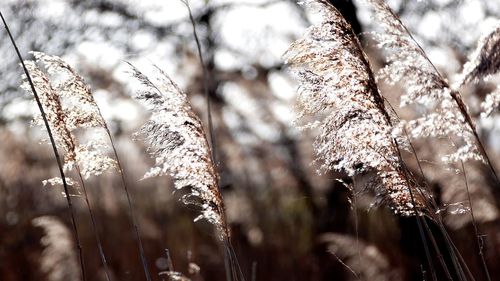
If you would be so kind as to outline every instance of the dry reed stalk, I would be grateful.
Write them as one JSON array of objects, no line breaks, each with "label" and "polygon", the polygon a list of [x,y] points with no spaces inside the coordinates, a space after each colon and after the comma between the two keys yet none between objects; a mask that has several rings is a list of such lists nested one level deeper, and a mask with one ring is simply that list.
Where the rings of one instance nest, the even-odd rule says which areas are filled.
[{"label": "dry reed stalk", "polygon": [[[446,137],[451,139],[451,143],[455,146],[457,139],[461,144],[457,150],[451,154],[445,156],[441,159],[449,163],[458,162],[462,163],[471,159],[485,161],[498,183],[498,178],[495,170],[478,135],[475,125],[461,96],[457,89],[451,88],[447,81],[439,72],[429,59],[424,51],[398,17],[383,0],[365,0],[373,9],[376,17],[384,32],[375,33],[375,39],[379,42],[379,46],[389,51],[388,63],[382,71],[382,76],[392,84],[399,82],[405,87],[406,93],[401,96],[401,105],[415,104],[421,105],[431,112],[418,119],[402,123],[414,138],[421,137]],[[466,280],[464,269],[468,272],[467,266],[460,260],[461,256],[455,248],[445,229],[440,217],[438,215],[438,224],[445,237],[446,244],[452,254],[452,261],[460,279]],[[473,67],[469,65],[461,80],[460,85],[470,80],[481,71],[485,74],[491,72],[487,67]],[[490,40],[486,42],[483,55],[478,61],[483,61],[483,66],[487,64],[495,65],[499,62],[485,62],[484,56],[496,59],[489,50],[493,48]],[[489,280],[488,270],[482,252],[480,254],[484,269]],[[477,227],[474,217],[471,213],[477,236]],[[467,193],[470,198],[467,179],[465,179]],[[498,36],[493,32],[493,37]],[[481,65],[481,62],[474,65]]]},{"label": "dry reed stalk", "polygon": [[24,60],[19,50],[12,34],[2,13],[0,11],[0,16],[11,41],[24,72],[28,83],[36,102],[38,108],[39,108],[43,123],[47,131],[52,149],[57,163],[65,195],[68,208],[70,213],[74,238],[76,242],[79,254],[80,267],[83,281],[86,281],[86,276],[84,262],[83,250],[80,239],[77,224],[75,211],[69,191],[69,186],[66,180],[62,161],[48,120],[43,106],[32,79],[29,71],[24,62]]},{"label": "dry reed stalk", "polygon": [[[114,166],[114,162],[105,155],[102,150],[103,144],[101,138],[96,138],[90,141],[86,144],[78,144],[75,136],[72,131],[82,127],[89,127],[100,122],[92,115],[87,114],[85,106],[81,107],[76,104],[69,103],[65,106],[61,101],[61,97],[68,93],[63,92],[59,92],[60,85],[54,85],[47,74],[40,69],[34,61],[26,61],[25,64],[33,79],[34,88],[37,89],[41,103],[47,116],[48,123],[53,132],[55,144],[64,150],[64,168],[66,171],[75,170],[78,177],[78,181],[69,180],[68,183],[76,187],[81,186],[83,191],[85,203],[91,219],[93,231],[97,244],[101,261],[108,281],[111,281],[111,276],[98,230],[95,216],[93,212],[84,180],[93,175],[97,175]],[[65,179],[57,178],[51,178],[44,183],[57,184],[66,180]],[[28,92],[32,91],[28,81],[25,80],[22,87]],[[35,117],[34,123],[39,123],[40,119]],[[39,53],[35,53],[35,57],[39,56]],[[85,102],[78,99],[78,101]]]},{"label": "dry reed stalk", "polygon": [[[92,94],[91,88],[79,74],[68,64],[59,57],[47,55],[39,52],[35,52],[35,57],[42,62],[48,71],[59,78],[57,85],[57,92],[63,97],[68,97],[73,100],[72,106],[65,109],[72,114],[74,119],[78,119],[81,121],[73,122],[78,127],[92,127],[104,130],[113,150],[114,160],[104,155],[104,151],[98,151],[100,157],[94,157],[83,162],[87,162],[83,167],[88,167],[92,164],[92,168],[85,168],[91,171],[83,174],[94,175],[98,175],[111,168],[118,168],[123,187],[127,198],[129,217],[138,245],[139,253],[146,280],[151,281],[151,275],[148,269],[146,256],[140,233],[140,230],[135,213],[132,199],[126,183],[124,170],[119,159],[112,135]],[[107,146],[102,139],[98,139],[102,148],[106,148]]]},{"label": "dry reed stalk", "polygon": [[159,68],[155,67],[154,81],[131,65],[133,76],[140,82],[141,88],[136,94],[134,98],[144,104],[152,113],[151,117],[139,130],[135,135],[142,137],[148,145],[148,151],[156,160],[155,165],[142,178],[147,178],[166,175],[170,175],[174,180],[175,189],[189,189],[188,193],[182,196],[182,202],[187,205],[192,205],[200,207],[201,213],[194,221],[204,219],[215,227],[220,241],[224,247],[226,266],[230,269],[226,272],[228,280],[245,280],[238,265],[236,256],[230,242],[230,231],[226,221],[224,205],[219,188],[219,177],[211,156],[211,151],[201,120],[193,111],[187,96],[170,77]]},{"label": "dry reed stalk", "polygon": [[[497,73],[500,69],[500,24],[498,24],[487,34],[482,36],[478,43],[476,50],[469,56],[469,61],[465,64],[460,78],[454,87],[458,90],[462,86],[471,82],[477,82],[480,80],[486,80],[491,76]],[[471,193],[469,189],[469,182],[463,161],[461,161],[462,171],[467,192],[471,219],[473,223],[474,231],[476,238],[476,244],[487,280],[491,280],[490,274],[485,260],[483,246],[484,242],[479,232],[472,204]],[[480,115],[484,118],[490,115],[500,107],[500,85],[494,91],[487,95],[481,106],[483,111]]]},{"label": "dry reed stalk", "polygon": [[[203,76],[204,95],[205,97],[208,131],[207,138],[208,140],[211,160],[214,166],[215,173],[217,173],[217,161],[215,133],[213,125],[212,118],[210,95],[210,79],[206,64],[205,64],[200,41],[197,31],[196,24],[189,2],[189,0],[180,0],[187,8],[197,49],[198,57],[202,68]],[[239,264],[238,259],[231,243],[229,235],[223,242],[225,256],[224,257],[225,262],[226,278],[228,280],[245,280]],[[222,194],[219,185],[217,183],[216,187],[222,201]]]}]

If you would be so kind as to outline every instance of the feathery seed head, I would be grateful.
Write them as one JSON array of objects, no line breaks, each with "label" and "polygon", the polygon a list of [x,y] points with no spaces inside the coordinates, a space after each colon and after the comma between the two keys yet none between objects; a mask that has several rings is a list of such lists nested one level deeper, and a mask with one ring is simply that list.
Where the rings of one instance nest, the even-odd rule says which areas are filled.
[{"label": "feathery seed head", "polygon": [[[89,87],[82,78],[70,66],[57,56],[51,56],[38,52],[32,52],[37,61],[26,61],[26,65],[31,76],[38,93],[57,146],[64,149],[64,170],[71,170],[77,166],[81,173],[83,178],[88,178],[93,175],[97,176],[108,170],[116,167],[116,161],[105,154],[109,147],[103,134],[92,132],[91,138],[87,143],[79,144],[75,133],[76,129],[84,129],[88,132],[91,127],[97,130],[107,130],[105,123]],[[62,181],[55,177],[43,183],[55,184]],[[31,89],[26,79],[21,87],[30,93]],[[35,117],[35,124],[42,125],[40,117]],[[37,64],[37,62],[45,67],[48,73],[44,72]]]},{"label": "feathery seed head", "polygon": [[193,111],[186,95],[163,71],[156,67],[155,81],[151,80],[131,64],[132,74],[140,83],[142,88],[136,93],[135,98],[145,105],[152,113],[151,117],[139,130],[135,135],[143,138],[148,145],[148,150],[157,162],[143,177],[146,178],[165,175],[169,175],[173,177],[176,189],[189,188],[189,193],[183,196],[182,201],[186,204],[194,204],[201,207],[201,214],[194,220],[205,219],[217,227],[221,240],[227,238],[229,234],[226,225],[222,198],[218,188],[218,176],[210,156],[210,149],[200,119]]},{"label": "feathery seed head", "polygon": [[500,86],[496,86],[498,87],[491,93],[487,95],[484,101],[481,105],[483,111],[481,114],[482,117],[486,117],[491,115],[495,110],[499,110],[500,108]]},{"label": "feathery seed head", "polygon": [[455,143],[459,146],[456,151],[441,158],[446,162],[453,162],[461,160],[484,160],[479,151],[472,129],[472,120],[468,119],[467,109],[458,92],[451,89],[447,81],[443,78],[400,20],[383,0],[364,0],[373,8],[376,18],[383,28],[383,32],[374,32],[374,37],[378,42],[380,47],[385,49],[388,53],[387,58],[387,64],[381,71],[380,76],[391,84],[400,83],[406,91],[400,98],[401,106],[418,105],[429,111],[418,119],[401,123],[413,138],[424,137],[451,137]]},{"label": "feathery seed head", "polygon": [[[469,57],[469,61],[465,64],[460,78],[455,86],[457,89],[463,85],[471,82],[475,82],[488,79],[492,75],[497,73],[500,69],[500,23],[498,23],[490,33],[482,37],[479,41],[476,49]],[[488,94],[481,105],[483,111],[481,115],[483,118],[488,116],[500,107],[500,87],[497,87],[494,91]]]},{"label": "feathery seed head", "polygon": [[[332,5],[325,1],[306,1],[313,7],[320,8],[323,21],[308,28],[303,37],[292,43],[284,56],[289,67],[299,82],[298,101],[300,108],[299,119],[306,122],[305,128],[317,128],[320,132],[314,143],[314,149],[318,158],[322,162],[321,171],[332,170],[344,172],[350,176],[354,176],[367,172],[375,172],[377,179],[372,181],[370,186],[380,194],[396,213],[407,215],[414,214],[414,208],[409,191],[410,182],[406,180],[397,151],[397,146],[392,136],[392,126],[382,98],[379,92],[370,66],[357,38],[348,23]],[[422,200],[414,198],[418,209],[424,206]]]},{"label": "feathery seed head", "polygon": [[79,275],[76,254],[75,256],[74,246],[71,233],[65,225],[55,217],[48,216],[36,217],[32,222],[34,226],[42,228],[45,233],[40,242],[44,247],[40,261],[41,270],[48,274],[48,280],[52,281],[75,280],[79,280]]},{"label": "feathery seed head", "polygon": [[500,23],[497,23],[493,30],[488,34],[482,37],[479,41],[476,50],[470,55],[469,60],[465,65],[460,78],[455,86],[457,89],[467,83],[487,78],[487,77],[496,73],[500,70]]},{"label": "feathery seed head", "polygon": [[51,76],[51,81],[54,88],[65,102],[68,121],[71,130],[82,127],[96,127],[105,128],[105,123],[93,96],[89,85],[84,80],[73,68],[59,57],[47,55],[40,52],[32,52],[37,61],[43,64]]},{"label": "feathery seed head", "polygon": [[[66,124],[66,115],[63,109],[61,100],[57,92],[51,83],[48,75],[44,72],[32,61],[25,61],[25,64],[29,72],[35,87],[39,95],[40,101],[44,108],[46,117],[58,146],[64,149],[65,153],[65,162],[71,162],[75,160],[76,156],[74,153],[76,145],[72,135]],[[20,87],[29,93],[31,93],[31,88],[26,77],[24,77],[22,86]],[[34,122],[35,124],[39,125],[43,124],[40,116],[36,116]]]}]

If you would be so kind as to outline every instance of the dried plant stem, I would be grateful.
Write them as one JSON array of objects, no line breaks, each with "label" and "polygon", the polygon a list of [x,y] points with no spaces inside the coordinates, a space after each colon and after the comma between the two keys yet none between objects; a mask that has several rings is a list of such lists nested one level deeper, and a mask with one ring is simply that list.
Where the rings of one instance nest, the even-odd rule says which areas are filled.
[{"label": "dried plant stem", "polygon": [[[199,59],[202,67],[204,87],[204,93],[206,101],[206,105],[208,129],[208,141],[210,144],[211,159],[215,169],[217,168],[216,146],[211,111],[210,92],[209,88],[210,84],[210,78],[208,74],[207,66],[206,66],[202,52],[201,45],[197,32],[196,23],[189,4],[189,0],[180,0],[186,7],[188,11],[190,20],[197,49]],[[225,249],[225,257],[226,277],[228,281],[237,280],[245,281],[245,279],[243,274],[233,247],[230,240],[230,236],[226,235],[223,245]],[[223,217],[223,222],[228,234],[229,232],[225,217],[224,210],[220,210]],[[219,184],[217,184],[218,193],[222,195]]]},{"label": "dried plant stem", "polygon": [[[474,279],[463,259],[457,249],[454,245],[452,241],[447,232],[441,217],[440,213],[435,213],[436,216],[433,221],[437,221],[440,231],[443,233],[447,247],[453,249],[450,253],[453,260],[457,256],[465,267],[471,278]],[[425,183],[427,184],[427,180],[422,167],[420,163],[420,160],[418,156],[414,146],[405,128],[404,133],[407,139],[411,149],[412,153],[416,160],[419,171]],[[437,245],[432,235],[432,232],[430,228],[424,218],[423,220],[426,230],[429,235],[434,240],[432,244]],[[437,210],[439,208],[433,198],[431,198],[430,202],[433,208]],[[437,247],[436,249],[438,252],[438,258],[442,259],[442,255],[439,249]],[[394,110],[391,105],[391,107],[396,115],[397,114]]]},{"label": "dried plant stem", "polygon": [[257,265],[258,265],[256,261],[253,261],[252,264],[252,268],[251,281],[256,281],[257,275]]},{"label": "dried plant stem", "polygon": [[[469,275],[470,279],[470,280],[475,281],[475,279],[474,277],[467,266],[466,267],[466,263],[462,256],[459,254],[457,254],[456,257],[458,258],[459,262],[463,264],[464,265],[468,275]],[[459,251],[455,244],[452,242],[450,237],[448,233],[446,232],[444,232],[445,238],[451,242],[449,243],[451,251],[453,251],[457,253],[459,253]]]},{"label": "dried plant stem", "polygon": [[[458,250],[454,245],[452,241],[447,232],[441,217],[440,213],[435,213],[434,221],[437,221],[440,230],[443,234],[448,249],[453,249],[449,252],[452,259],[455,266],[457,265],[455,261],[457,257],[464,265],[471,278],[474,279]],[[427,180],[426,178],[418,156],[416,151],[405,128],[404,133],[408,141],[413,154],[416,160],[419,171],[425,183],[427,184]],[[441,263],[444,264],[443,256],[440,251],[434,238],[431,230],[425,218],[423,218],[423,222],[426,230],[431,239]],[[438,208],[436,203],[432,197],[430,201],[433,208],[437,210]],[[455,268],[460,268],[460,271],[463,271],[460,266]],[[394,110],[391,105],[391,107],[396,115],[397,114]]]},{"label": "dried plant stem", "polygon": [[147,281],[151,281],[151,274],[150,274],[144,248],[141,237],[139,225],[135,214],[134,207],[130,193],[127,186],[125,178],[124,171],[118,156],[114,141],[108,127],[106,124],[105,129],[110,141],[119,171],[124,189],[126,194],[129,212],[129,215],[135,234],[138,245],[141,261],[145,276]]},{"label": "dried plant stem", "polygon": [[[124,172],[116,150],[112,136],[110,131],[98,105],[95,101],[90,88],[85,82],[83,78],[77,74],[74,69],[60,58],[55,56],[51,56],[38,52],[34,52],[35,59],[44,64],[48,71],[54,75],[58,73],[65,73],[69,76],[63,84],[58,86],[59,96],[66,96],[70,95],[78,100],[77,104],[81,107],[65,109],[69,113],[74,111],[78,112],[78,108],[90,108],[90,113],[80,110],[79,115],[84,116],[90,114],[90,118],[81,118],[80,121],[71,119],[68,121],[71,127],[85,127],[87,126],[100,128],[105,130],[114,153],[115,161],[103,154],[99,155],[94,159],[82,159],[78,160],[84,179],[91,175],[99,175],[106,170],[112,167],[116,167],[120,173],[123,186],[127,196],[130,222],[135,232],[139,250],[141,262],[144,269],[147,281],[151,281],[150,273],[147,268],[147,264],[141,239],[139,233],[139,228],[135,218],[131,197],[127,187]],[[97,167],[88,168],[93,161],[100,161],[103,163],[93,164]],[[73,152],[76,156],[75,144],[67,148]],[[71,136],[69,129],[66,134]],[[87,147],[86,151],[93,148]],[[99,141],[106,142],[103,139]],[[61,111],[65,111],[62,107]]]},{"label": "dried plant stem", "polygon": [[[354,218],[355,237],[356,239],[357,257],[360,264],[362,263],[361,258],[361,253],[359,239],[359,225],[357,207],[357,202],[356,197],[357,197],[354,191],[356,188],[356,182],[355,178],[353,178],[352,195],[352,202],[351,207],[353,208]],[[358,279],[360,279],[359,276]]]},{"label": "dried plant stem", "polygon": [[18,58],[22,66],[32,91],[36,102],[41,114],[44,124],[46,128],[58,167],[60,175],[62,180],[63,186],[68,208],[70,212],[74,237],[78,249],[81,272],[83,281],[87,281],[86,276],[84,262],[83,250],[79,235],[78,230],[75,212],[68,186],[64,172],[62,162],[49,124],[44,110],[37,92],[28,70],[24,62],[24,60],[19,50],[12,34],[4,17],[0,11],[0,16],[14,48],[16,52]]},{"label": "dried plant stem", "polygon": [[[453,250],[453,242],[449,239],[451,239],[448,235],[441,218],[438,214],[437,221],[438,225],[442,233],[445,234],[444,236],[448,249],[452,249],[449,252],[454,266],[457,272],[458,276],[461,276],[461,280],[467,280],[463,275],[463,271],[461,266],[456,262],[457,256],[461,258],[461,257],[458,251]],[[417,223],[424,226],[427,234],[428,235],[435,250],[438,258],[444,270],[448,280],[453,280],[450,273],[445,261],[442,253],[426,220],[425,217],[418,217]],[[414,148],[405,130],[406,137],[408,138],[410,145],[414,155],[417,160],[420,171],[423,177],[424,174],[419,162],[418,157]],[[434,201],[431,200],[433,207],[435,208],[437,207]],[[421,231],[421,235],[425,235],[421,230],[419,225],[419,231]],[[464,266],[468,269],[464,262]],[[433,278],[437,278],[434,275]],[[424,179],[425,182],[425,176]]]},{"label": "dried plant stem", "polygon": [[485,260],[484,255],[482,243],[483,243],[480,237],[478,228],[476,220],[474,214],[472,202],[469,189],[468,181],[466,173],[465,166],[463,161],[461,161],[462,170],[468,198],[471,218],[476,238],[476,241],[482,266],[488,281],[492,281],[490,276],[488,267]]},{"label": "dried plant stem", "polygon": [[235,280],[245,281],[245,278],[240,265],[233,246],[232,245],[229,238],[227,238],[227,241],[230,254],[231,258],[231,262],[232,262],[236,277]]},{"label": "dried plant stem", "polygon": [[[441,217],[440,213],[436,213],[435,221],[437,221],[439,227],[444,236],[446,243],[447,247],[453,249],[450,253],[453,253],[454,258],[456,256],[465,267],[468,273],[472,280],[474,279],[461,255],[449,236],[447,232]],[[418,156],[414,146],[405,128],[404,133],[409,143],[412,153],[416,160],[419,171],[425,183],[428,183],[422,167]],[[476,237],[478,240],[478,244],[480,252],[480,255],[482,255],[482,248],[480,245],[479,237],[476,226],[477,226],[475,219],[472,213],[473,212],[467,180],[466,179],[466,184],[470,207],[471,209],[472,219],[476,232]],[[489,273],[485,262],[483,257],[481,257],[486,273],[488,280],[492,280],[489,277]],[[431,202],[433,208],[437,210],[438,208],[436,203],[433,199],[429,201]],[[427,223],[424,218],[424,223],[429,234],[431,234],[431,231]],[[397,114],[391,106],[393,111],[397,116]],[[464,174],[465,174],[465,169],[463,166]],[[464,165],[462,160],[461,163]]]},{"label": "dried plant stem", "polygon": [[[445,272],[446,276],[448,280],[453,280],[453,279],[447,265],[443,255],[431,230],[428,224],[425,220],[426,219],[422,219],[422,223],[425,227],[425,229],[437,254],[437,257],[443,268]],[[451,255],[453,260],[453,252],[450,252]]]},{"label": "dried plant stem", "polygon": [[[449,253],[451,254],[452,263],[457,271],[458,277],[462,280],[467,280],[467,279],[463,270],[464,267],[466,271],[470,278],[470,280],[475,280],[467,265],[464,260],[455,244],[453,242],[451,238],[446,230],[444,226],[445,225],[441,223],[439,224],[438,225],[440,230],[445,239],[446,243],[445,244]],[[430,229],[428,226],[427,222],[425,222],[426,227]],[[460,265],[462,263],[463,267]]]},{"label": "dried plant stem", "polygon": [[202,67],[204,87],[204,93],[206,101],[207,120],[208,128],[208,136],[207,136],[211,146],[211,155],[212,161],[217,168],[216,153],[216,145],[214,135],[214,131],[211,112],[211,106],[209,84],[210,86],[210,79],[206,65],[202,54],[201,45],[197,32],[196,26],[196,22],[193,15],[189,4],[189,0],[180,0],[185,5],[187,9],[189,14],[189,18],[192,26],[193,34],[196,44],[200,63]]},{"label": "dried plant stem", "polygon": [[92,210],[85,183],[78,163],[76,163],[75,168],[79,177],[84,195],[84,198],[90,217],[93,231],[97,244],[100,258],[103,265],[107,281],[111,281],[111,276],[110,272],[104,252],[101,239],[98,231],[96,219]]},{"label": "dried plant stem", "polygon": [[[457,257],[461,260],[464,265],[469,273],[473,280],[473,278],[468,269],[460,254],[454,245],[446,230],[440,214],[439,213],[435,213],[432,219],[436,221],[441,231],[444,235],[445,241],[448,248],[455,249],[449,252],[453,260]],[[430,228],[425,218],[421,218],[421,222],[417,221],[418,224],[423,223],[426,231],[430,238],[434,248],[435,249],[441,264],[443,265],[445,272],[449,278],[451,278],[442,254],[438,247],[434,237]],[[419,171],[426,185],[427,185],[427,180],[426,178],[418,156],[414,146],[405,128],[403,128],[404,134],[410,146],[412,154],[413,154],[416,160]],[[428,198],[430,198],[429,202],[425,202],[432,204],[431,209],[438,210],[438,207],[432,196]],[[391,110],[391,112],[399,118],[397,113],[394,108],[388,100],[384,98],[385,101],[388,105]],[[419,187],[418,191],[422,191]],[[435,277],[433,274],[433,278],[435,281]],[[454,261],[454,266],[456,264]],[[423,232],[420,233],[423,235]]]},{"label": "dried plant stem", "polygon": [[359,274],[356,273],[353,268],[352,268],[343,261],[335,252],[331,251],[330,253],[334,256],[337,261],[343,266],[358,280],[362,281],[362,280],[359,275]]},{"label": "dried plant stem", "polygon": [[[427,262],[432,275],[433,281],[437,281],[436,271],[432,262],[432,259],[430,255],[430,251],[428,245],[427,239],[423,230],[422,224],[421,219],[422,221],[422,216],[420,216],[416,207],[415,200],[413,192],[409,186],[409,181],[406,168],[404,170],[403,175],[408,185],[408,189],[413,206],[416,222],[417,220],[417,225],[421,239],[423,244]],[[394,139],[395,145],[400,160],[402,163],[402,156],[396,139]],[[440,260],[447,275],[449,275],[449,273],[445,263],[440,258]],[[434,242],[434,239],[431,232],[428,234]],[[439,251],[435,244],[434,245],[437,251]]]}]

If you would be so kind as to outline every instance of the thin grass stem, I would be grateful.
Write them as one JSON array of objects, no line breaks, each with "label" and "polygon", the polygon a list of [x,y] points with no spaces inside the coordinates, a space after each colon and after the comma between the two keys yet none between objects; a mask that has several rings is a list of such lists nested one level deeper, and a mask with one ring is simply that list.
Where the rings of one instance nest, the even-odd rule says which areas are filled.
[{"label": "thin grass stem", "polygon": [[[139,250],[141,262],[145,276],[147,281],[152,281],[151,275],[149,271],[145,252],[141,236],[140,231],[139,225],[135,214],[133,201],[127,186],[123,167],[117,153],[116,147],[110,131],[106,123],[104,122],[106,131],[110,141],[119,171],[124,190],[126,195],[127,199],[129,214],[130,221],[134,230]],[[102,116],[99,108],[99,114]]]},{"label": "thin grass stem", "polygon": [[75,167],[81,183],[84,194],[84,199],[90,216],[92,227],[93,232],[95,237],[102,265],[103,265],[106,278],[107,281],[111,281],[111,276],[102,244],[102,242],[98,231],[96,219],[94,215],[88,195],[87,189],[81,173],[80,168],[78,164],[76,164]]},{"label": "thin grass stem", "polygon": [[484,257],[483,248],[481,244],[482,244],[480,238],[479,232],[476,219],[475,219],[472,202],[469,188],[468,181],[466,173],[465,166],[463,161],[461,161],[461,164],[463,173],[464,181],[468,198],[469,205],[471,218],[476,238],[476,241],[478,249],[481,262],[484,272],[488,281],[491,281],[491,276],[490,278],[489,270]]},{"label": "thin grass stem", "polygon": [[79,255],[80,267],[83,281],[87,281],[86,276],[84,260],[83,249],[79,235],[76,217],[76,212],[74,208],[65,175],[61,158],[56,145],[51,129],[41,102],[29,72],[24,62],[24,60],[19,50],[14,38],[2,13],[0,11],[0,16],[14,48],[30,86],[36,102],[41,114],[56,160],[62,181],[67,204],[70,213],[74,237],[77,247]]},{"label": "thin grass stem", "polygon": [[[405,168],[403,174],[407,183],[408,189],[413,207],[414,214],[416,218],[417,224],[424,248],[425,253],[429,268],[430,269],[433,281],[437,281],[436,271],[433,264],[428,245],[427,239],[423,230],[421,219],[421,217],[416,207],[416,204],[413,192],[410,187],[410,184],[406,170]],[[402,162],[402,156],[396,139],[394,139],[395,147],[399,156],[400,161]],[[443,268],[449,277],[449,273],[445,263],[442,262]],[[431,240],[433,240],[432,232],[430,234]],[[434,245],[437,251],[439,249]],[[451,276],[447,279],[451,280]]]},{"label": "thin grass stem", "polygon": [[[206,101],[206,105],[208,129],[208,135],[207,137],[210,144],[210,156],[215,169],[217,168],[216,144],[212,119],[211,111],[210,92],[209,88],[210,84],[210,78],[208,74],[207,66],[206,66],[202,52],[201,45],[197,31],[196,22],[189,4],[189,0],[180,0],[186,7],[188,11],[190,20],[197,49],[199,59],[202,67],[204,87],[204,93]],[[244,281],[245,279],[243,274],[233,247],[231,243],[229,235],[227,235],[223,245],[225,249],[225,254],[226,276],[228,281],[237,280]],[[226,233],[230,233],[225,219],[224,209],[222,210],[221,215],[223,218]],[[219,185],[217,185],[218,193],[222,195],[221,190]]]}]

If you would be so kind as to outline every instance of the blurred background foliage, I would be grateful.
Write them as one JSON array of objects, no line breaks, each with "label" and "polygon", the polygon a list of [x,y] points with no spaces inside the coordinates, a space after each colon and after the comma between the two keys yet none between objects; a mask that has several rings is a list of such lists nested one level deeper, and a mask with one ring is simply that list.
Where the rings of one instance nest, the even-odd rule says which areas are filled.
[{"label": "blurred background foliage", "polygon": [[[256,280],[422,280],[423,251],[414,219],[394,217],[387,209],[371,205],[373,195],[365,192],[351,193],[338,174],[317,175],[312,150],[313,135],[300,133],[293,125],[296,86],[284,68],[281,56],[291,42],[302,34],[312,18],[293,0],[191,0],[191,5],[198,29],[208,70],[221,182],[235,248],[245,275],[249,280],[254,268]],[[1,10],[7,19],[23,53],[33,50],[63,57],[88,81],[115,137],[139,218],[150,270],[155,275],[168,267],[164,249],[169,249],[176,270],[188,273],[188,263],[196,263],[202,270],[193,280],[224,280],[224,265],[220,249],[209,224],[191,222],[197,211],[183,207],[168,178],[139,180],[152,163],[142,143],[133,141],[131,135],[147,117],[146,111],[131,99],[130,74],[124,60],[146,69],[154,63],[166,70],[190,96],[195,108],[205,119],[202,74],[187,10],[180,1],[88,0],[2,0]],[[36,217],[53,216],[69,227],[67,207],[60,188],[42,186],[42,181],[58,173],[49,145],[39,143],[46,133],[30,126],[31,115],[37,110],[30,97],[20,91],[21,71],[6,33],[2,28],[0,47],[2,62],[0,71],[0,279],[6,281],[29,280],[55,280],[39,265],[43,255],[43,230],[32,223]],[[497,22],[500,15],[500,3],[496,1],[466,0],[430,0],[414,1],[392,0],[388,2],[410,28],[438,68],[453,81],[483,31]],[[109,264],[116,280],[142,280],[143,276],[131,227],[128,222],[125,198],[116,173],[92,179],[89,187]],[[446,167],[436,160],[437,147],[424,140],[415,143],[428,178],[443,209],[445,220],[455,242],[478,280],[483,280],[469,215],[464,204],[466,194],[462,176],[455,166]],[[473,200],[491,276],[500,281],[500,223],[498,215],[500,192],[481,163],[468,163],[467,168]],[[478,105],[495,83],[465,89],[464,94],[497,168],[500,163],[500,120],[498,116],[480,119]],[[330,1],[337,6],[360,36],[374,67],[383,66],[384,59],[366,33],[377,28],[363,4],[346,0]],[[89,280],[104,280],[88,216],[82,202],[75,197]],[[396,104],[401,91],[399,87],[384,85],[383,95]],[[415,108],[401,111],[401,116],[410,116]]]}]

